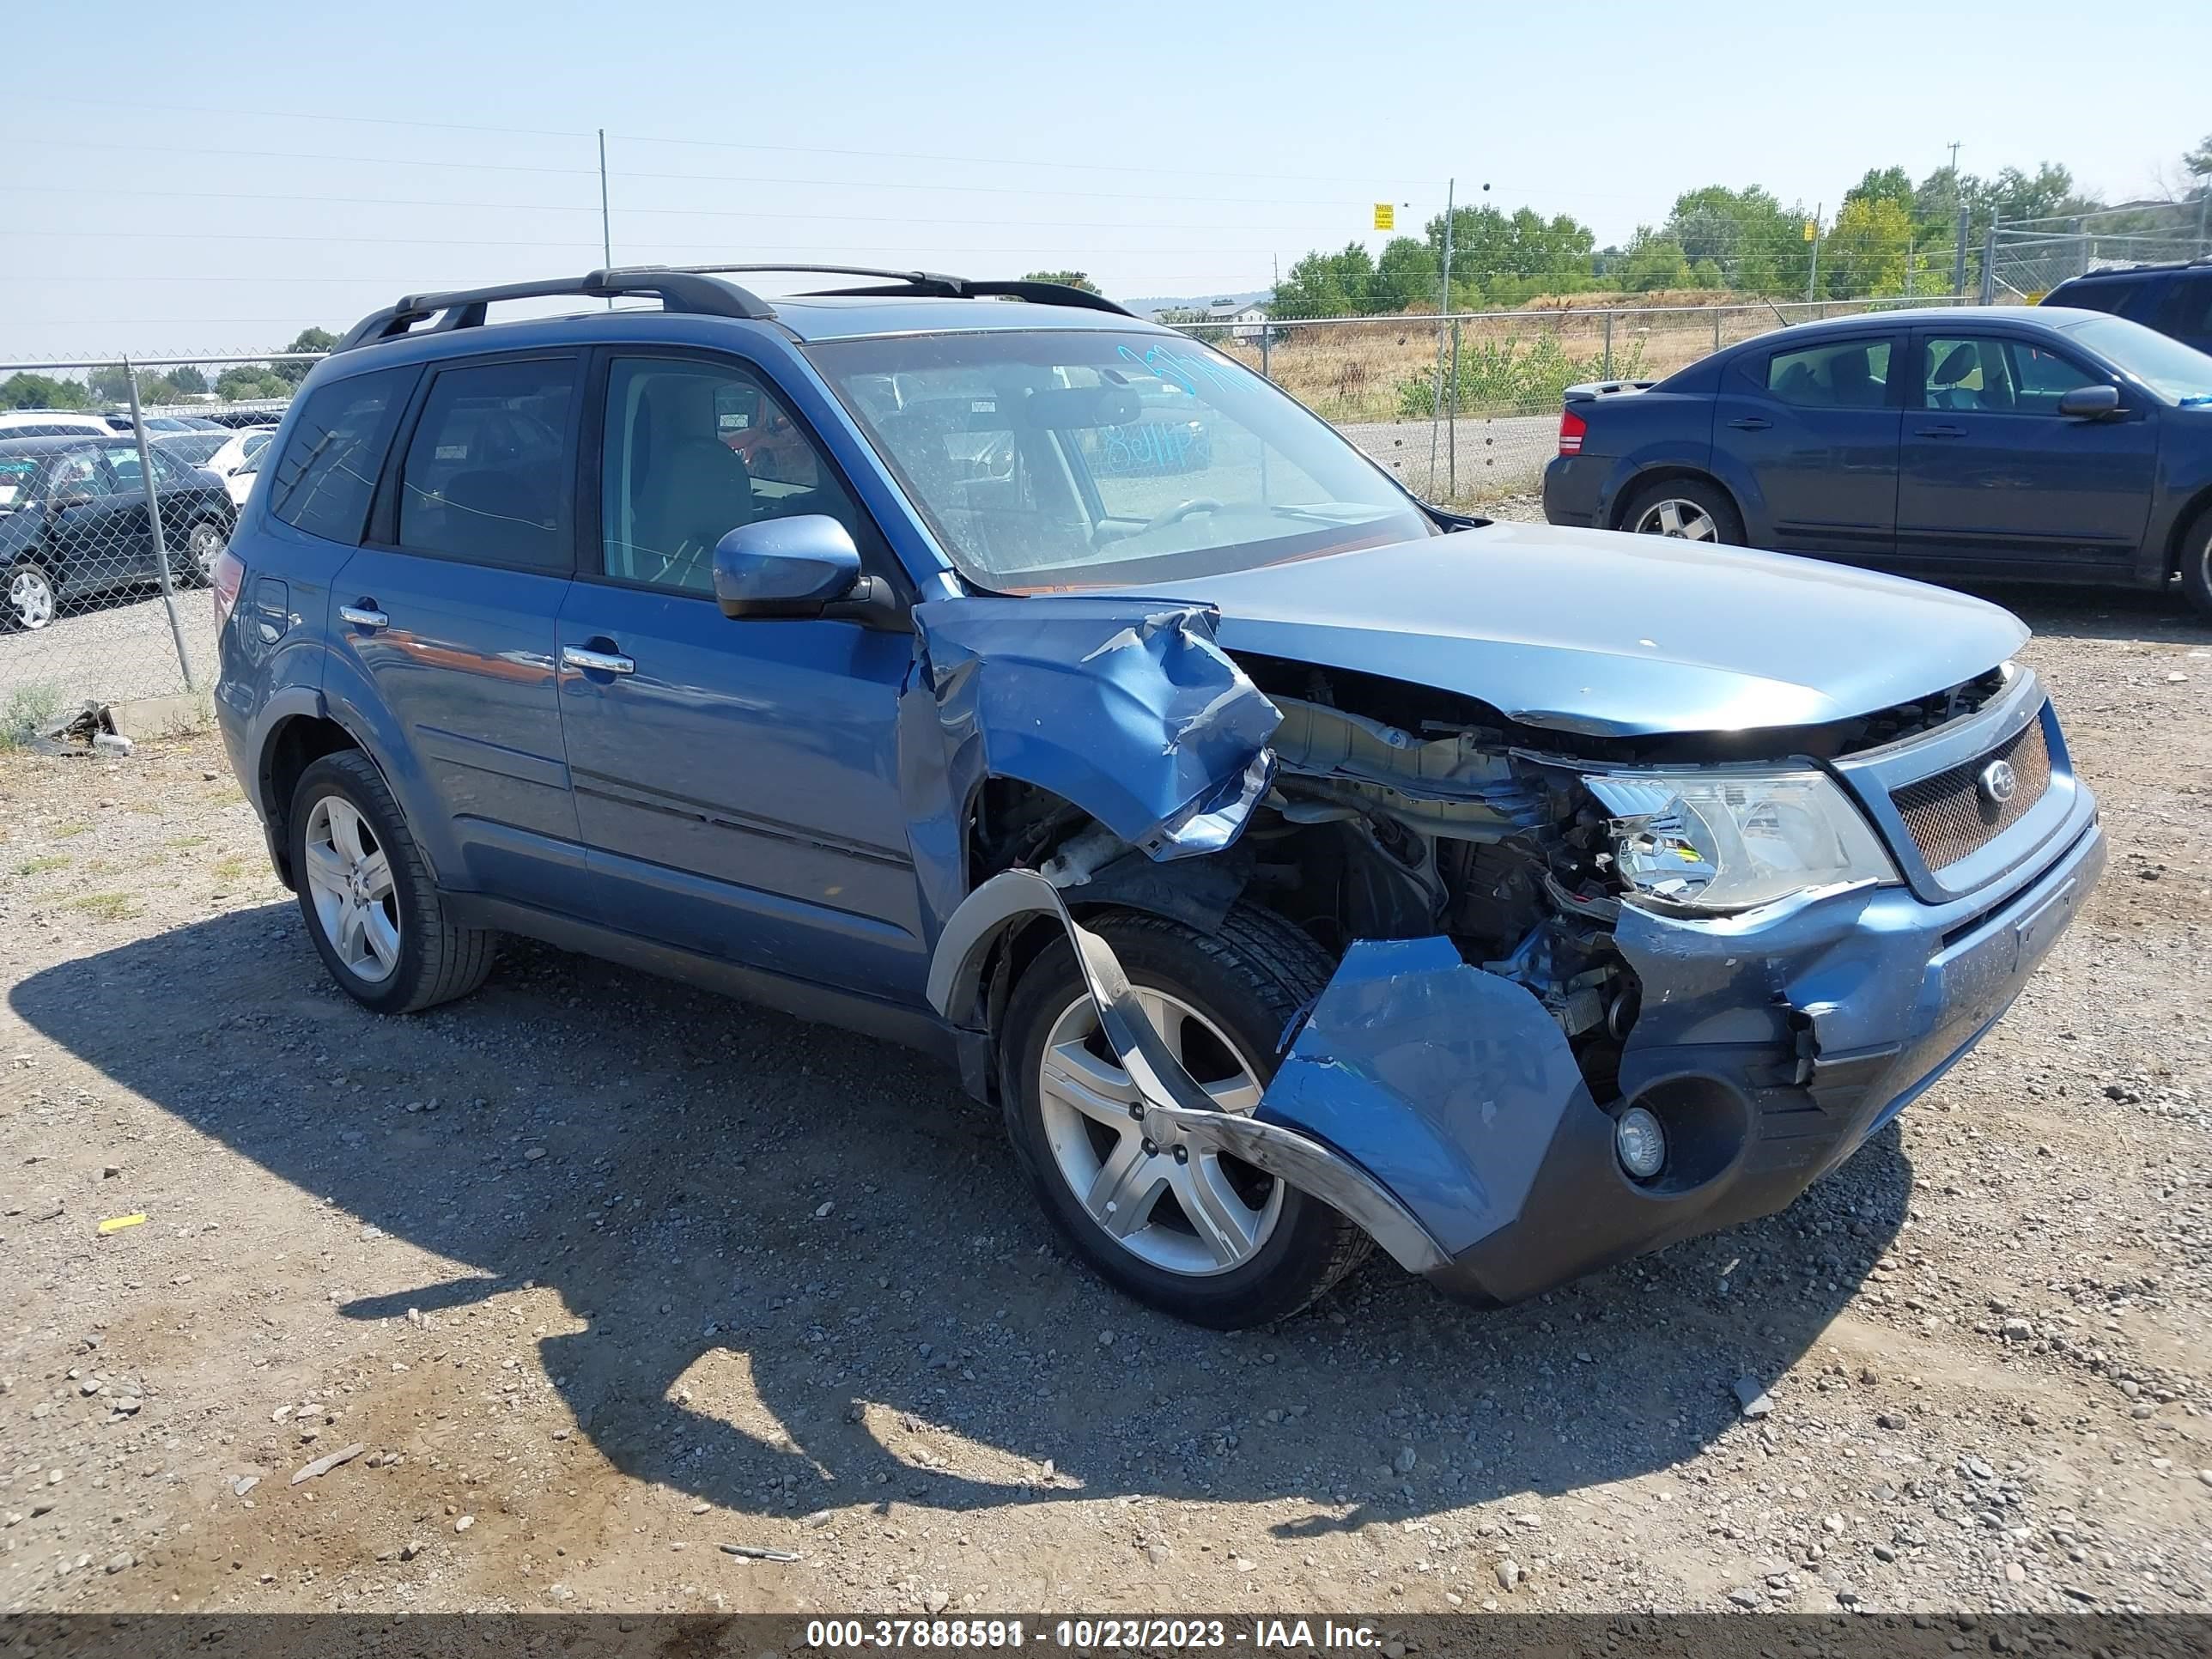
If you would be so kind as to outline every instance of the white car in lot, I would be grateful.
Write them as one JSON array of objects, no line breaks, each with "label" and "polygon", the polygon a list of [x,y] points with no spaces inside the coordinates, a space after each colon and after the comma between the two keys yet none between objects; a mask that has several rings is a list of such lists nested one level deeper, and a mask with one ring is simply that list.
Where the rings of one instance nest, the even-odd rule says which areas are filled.
[{"label": "white car in lot", "polygon": [[[223,430],[157,434],[152,440],[165,453],[187,465],[214,474],[228,483],[240,469],[256,461],[276,428],[271,426]],[[250,477],[230,491],[234,506],[242,506],[252,480]]]},{"label": "white car in lot", "polygon": [[253,439],[241,460],[222,476],[234,509],[243,510],[268,452],[269,439],[276,428],[255,428]]}]

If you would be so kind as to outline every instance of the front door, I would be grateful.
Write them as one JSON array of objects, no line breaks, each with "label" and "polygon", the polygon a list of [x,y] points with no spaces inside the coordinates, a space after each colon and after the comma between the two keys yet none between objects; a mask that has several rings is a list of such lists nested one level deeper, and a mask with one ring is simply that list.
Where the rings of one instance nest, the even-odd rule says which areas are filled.
[{"label": "front door", "polygon": [[422,784],[459,867],[438,870],[441,884],[560,910],[573,910],[582,878],[582,856],[563,751],[554,665],[556,625],[573,571],[573,473],[579,356],[559,352],[462,363],[432,373],[400,431],[401,462],[372,509],[368,538],[334,577],[332,634],[372,681],[422,775]]},{"label": "front door", "polygon": [[1715,411],[1714,446],[1751,475],[1757,497],[1747,501],[1747,530],[1755,545],[1879,564],[1895,556],[1897,472],[1901,412],[1891,368],[1904,356],[1900,337],[1879,334],[1824,339],[1816,344],[1741,356],[1725,371]]},{"label": "front door", "polygon": [[2144,533],[2156,476],[2158,427],[2139,395],[2122,387],[2124,412],[2116,419],[2087,421],[2061,416],[2057,407],[2064,392],[2085,386],[2118,384],[2112,376],[2052,349],[2046,340],[1952,327],[1917,330],[1916,407],[1907,411],[1899,494],[1899,550],[1908,562],[1931,569],[1967,574],[2066,566],[2073,575],[2131,562]]},{"label": "front door", "polygon": [[712,549],[726,532],[765,517],[827,513],[847,524],[871,571],[898,580],[880,539],[830,458],[762,370],[732,357],[635,354],[605,358],[593,403],[604,410],[597,531],[560,621],[562,726],[601,920],[629,933],[769,971],[909,1003],[923,1000],[927,972],[917,889],[896,772],[896,702],[914,659],[912,637],[849,621],[726,619],[712,597]]}]

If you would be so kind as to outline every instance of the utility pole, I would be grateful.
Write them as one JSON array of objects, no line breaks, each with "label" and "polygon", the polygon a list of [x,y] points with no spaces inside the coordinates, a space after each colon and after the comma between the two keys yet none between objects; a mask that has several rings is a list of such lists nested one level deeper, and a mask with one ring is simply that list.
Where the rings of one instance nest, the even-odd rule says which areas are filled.
[{"label": "utility pole", "polygon": [[[605,129],[598,129],[599,169],[601,198],[603,240],[603,267],[611,269],[612,265],[611,222]],[[605,302],[608,309],[613,309],[613,298],[610,295]]]},{"label": "utility pole", "polygon": [[[1437,459],[1438,421],[1444,417],[1444,377],[1448,324],[1439,321],[1434,402],[1432,407],[1431,471],[1428,488],[1433,492]],[[1439,318],[1447,316],[1450,309],[1449,288],[1455,197],[1455,179],[1448,181],[1440,286]]]},{"label": "utility pole", "polygon": [[1809,305],[1814,300],[1817,282],[1820,232],[1820,221],[1825,204],[1818,204],[1812,225],[1811,257],[1806,299]]}]

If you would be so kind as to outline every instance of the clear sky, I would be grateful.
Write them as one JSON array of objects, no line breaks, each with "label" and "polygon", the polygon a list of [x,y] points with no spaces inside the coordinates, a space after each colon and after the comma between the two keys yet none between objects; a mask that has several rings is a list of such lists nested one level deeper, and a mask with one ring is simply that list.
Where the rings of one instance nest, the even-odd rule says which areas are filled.
[{"label": "clear sky", "polygon": [[2180,153],[2212,130],[2212,0],[1806,6],[1428,3],[1134,8],[668,1],[634,6],[506,0],[397,11],[345,4],[216,9],[138,0],[15,0],[0,126],[0,357],[268,349],[310,323],[337,327],[403,291],[589,268],[600,262],[597,128],[606,129],[616,262],[816,258],[1013,276],[1036,267],[1085,269],[1121,298],[1259,289],[1307,247],[1369,240],[1372,202],[1389,198],[1416,231],[1455,175],[1462,198],[1576,215],[1608,243],[1662,218],[1677,192],[1707,183],[1761,184],[1788,202],[1833,204],[1869,165],[1902,164],[1917,178],[1946,162],[1954,139],[1969,173],[2057,160],[2115,201],[2174,180]]}]

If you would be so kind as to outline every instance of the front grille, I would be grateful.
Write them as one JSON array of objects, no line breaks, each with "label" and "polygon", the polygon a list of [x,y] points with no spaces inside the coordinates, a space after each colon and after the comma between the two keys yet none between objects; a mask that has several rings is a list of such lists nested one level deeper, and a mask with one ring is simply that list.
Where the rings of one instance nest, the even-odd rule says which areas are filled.
[{"label": "front grille", "polygon": [[[2050,757],[2040,716],[2010,739],[1967,763],[1893,791],[1892,799],[1928,868],[1939,871],[1974,854],[2022,817],[2045,795],[2051,780]],[[1993,762],[2002,760],[2011,765],[2017,782],[2013,795],[2002,804],[1990,800],[1979,785],[1983,773]]]}]

